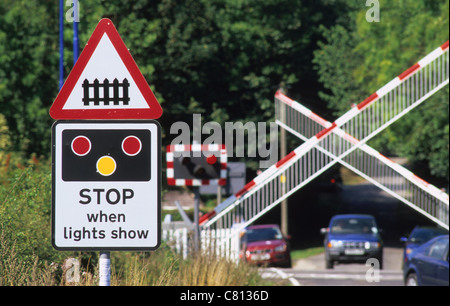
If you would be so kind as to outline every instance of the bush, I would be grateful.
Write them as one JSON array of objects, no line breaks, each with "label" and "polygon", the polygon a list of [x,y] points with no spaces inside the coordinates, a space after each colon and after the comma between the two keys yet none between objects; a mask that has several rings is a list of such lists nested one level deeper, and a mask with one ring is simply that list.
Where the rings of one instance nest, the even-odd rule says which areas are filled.
[{"label": "bush", "polygon": [[53,261],[60,257],[56,251],[52,248],[51,241],[51,172],[48,165],[33,165],[23,169],[18,169],[10,171],[7,178],[0,187],[0,226],[7,230],[5,238],[10,241],[15,241],[17,253],[25,260],[37,256],[41,259]]}]

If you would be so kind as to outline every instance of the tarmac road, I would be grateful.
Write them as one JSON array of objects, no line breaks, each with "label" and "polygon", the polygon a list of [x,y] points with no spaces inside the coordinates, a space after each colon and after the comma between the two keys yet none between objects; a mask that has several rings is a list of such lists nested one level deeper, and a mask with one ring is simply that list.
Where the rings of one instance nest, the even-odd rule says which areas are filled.
[{"label": "tarmac road", "polygon": [[324,255],[322,254],[299,260],[293,264],[292,269],[267,268],[262,270],[263,277],[289,280],[292,285],[311,286],[403,286],[401,265],[402,255],[402,246],[399,242],[400,237],[406,234],[417,224],[426,225],[432,225],[433,223],[404,204],[370,183],[366,182],[361,184],[344,186],[341,192],[337,194],[324,194],[320,196],[322,201],[332,203],[337,206],[334,212],[339,214],[350,213],[357,213],[370,214],[374,216],[381,231],[381,235],[385,243],[384,252],[384,268],[379,271],[379,278],[372,268],[363,264],[338,264],[332,269],[326,269]]},{"label": "tarmac road", "polygon": [[[371,266],[363,264],[339,264],[335,265],[334,269],[325,270],[325,262],[324,253],[297,261],[293,267],[291,272],[301,285],[307,285],[324,286],[328,285],[337,286],[371,286],[375,285],[390,286],[403,286],[401,264],[402,248],[395,248],[385,247],[383,256],[384,258],[384,268],[376,273]],[[289,273],[289,271],[284,272]]]},{"label": "tarmac road", "polygon": [[402,249],[398,248],[384,247],[384,267],[382,270],[374,271],[371,266],[367,266],[364,264],[339,264],[335,265],[334,269],[325,269],[325,262],[324,253],[320,254],[296,261],[291,269],[273,268],[267,268],[262,270],[263,277],[271,279],[284,279],[288,281],[293,285],[308,286],[403,286],[401,263]]}]

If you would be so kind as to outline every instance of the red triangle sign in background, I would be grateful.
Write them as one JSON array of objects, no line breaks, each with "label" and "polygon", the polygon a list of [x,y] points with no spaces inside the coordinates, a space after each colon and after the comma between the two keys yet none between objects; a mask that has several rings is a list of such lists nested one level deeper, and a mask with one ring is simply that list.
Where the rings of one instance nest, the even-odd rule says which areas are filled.
[{"label": "red triangle sign in background", "polygon": [[102,19],[97,26],[61,89],[49,111],[51,117],[58,120],[67,119],[158,119],[162,114],[161,107],[113,24],[110,19]]}]

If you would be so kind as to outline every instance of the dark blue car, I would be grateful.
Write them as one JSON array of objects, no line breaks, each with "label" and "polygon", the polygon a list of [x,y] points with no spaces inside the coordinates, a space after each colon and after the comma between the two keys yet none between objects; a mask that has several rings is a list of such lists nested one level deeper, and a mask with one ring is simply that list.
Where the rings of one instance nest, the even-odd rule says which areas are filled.
[{"label": "dark blue car", "polygon": [[402,269],[404,266],[405,260],[407,259],[407,255],[411,254],[413,250],[417,248],[428,241],[437,236],[448,234],[448,230],[441,227],[423,226],[416,226],[411,232],[408,237],[401,237],[401,241],[405,243],[403,252],[402,263]]},{"label": "dark blue car", "polygon": [[449,235],[442,235],[437,237],[436,237],[412,251],[407,257],[404,265],[403,274],[405,285],[410,286],[449,286]]},{"label": "dark blue car", "polygon": [[354,214],[347,214],[345,215],[336,215],[330,220],[329,227],[320,231],[326,236],[324,240],[326,269],[332,269],[335,263],[364,263],[370,258],[374,258],[378,260],[380,269],[382,269],[383,263],[383,243],[374,217],[370,215]]}]

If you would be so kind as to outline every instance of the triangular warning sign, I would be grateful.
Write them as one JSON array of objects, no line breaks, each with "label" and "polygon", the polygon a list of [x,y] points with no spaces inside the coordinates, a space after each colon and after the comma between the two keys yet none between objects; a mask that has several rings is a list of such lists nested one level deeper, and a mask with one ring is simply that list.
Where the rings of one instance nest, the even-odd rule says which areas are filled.
[{"label": "triangular warning sign", "polygon": [[97,26],[61,89],[50,109],[50,116],[56,120],[65,119],[158,119],[162,114],[161,107],[113,24],[110,19],[102,19]]}]

